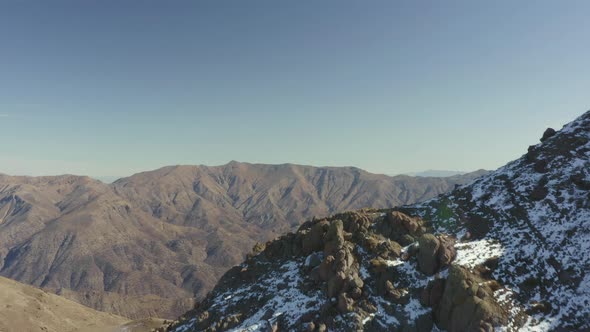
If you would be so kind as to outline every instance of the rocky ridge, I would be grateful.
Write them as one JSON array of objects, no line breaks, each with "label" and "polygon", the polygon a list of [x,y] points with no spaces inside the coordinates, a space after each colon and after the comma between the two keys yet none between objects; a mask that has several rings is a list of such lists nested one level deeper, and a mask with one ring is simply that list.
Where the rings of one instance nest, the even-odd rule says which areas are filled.
[{"label": "rocky ridge", "polygon": [[227,272],[207,298],[169,327],[169,331],[268,331],[283,330],[306,331],[345,331],[356,330],[379,331],[518,331],[590,331],[590,177],[590,111],[558,131],[546,130],[539,145],[531,146],[524,156],[468,185],[421,204],[390,210],[364,210],[306,222],[296,232],[256,247],[245,262]]},{"label": "rocky ridge", "polygon": [[[275,241],[257,247],[245,263],[234,268],[224,275],[213,292],[181,321],[170,327],[170,331],[265,331],[284,330],[307,331],[348,331],[352,330],[389,331],[395,328],[406,331],[431,331],[436,319],[442,327],[451,327],[450,331],[467,331],[473,328],[507,321],[507,315],[491,295],[497,283],[489,278],[487,271],[473,271],[465,266],[451,263],[463,255],[462,250],[455,246],[455,238],[443,235],[433,235],[431,226],[419,218],[414,218],[397,211],[365,210],[338,215],[325,219],[306,223],[295,233],[288,234]],[[403,248],[393,237],[412,243]],[[461,311],[468,313],[455,318],[451,313]],[[471,319],[465,322],[465,317],[472,315]]]}]

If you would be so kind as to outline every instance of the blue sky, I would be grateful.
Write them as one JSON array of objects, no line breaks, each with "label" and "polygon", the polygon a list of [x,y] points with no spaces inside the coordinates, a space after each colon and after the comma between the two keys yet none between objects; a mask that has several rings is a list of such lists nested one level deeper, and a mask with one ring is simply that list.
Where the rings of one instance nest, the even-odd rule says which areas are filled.
[{"label": "blue sky", "polygon": [[0,3],[0,173],[33,175],[71,173],[99,176],[124,175],[174,164],[223,164],[231,160],[267,163],[291,163],[361,167],[373,172],[392,174],[429,169],[473,170],[480,168],[494,169],[523,154],[528,145],[536,143],[546,126],[560,127],[590,108],[590,69],[588,58],[590,51],[590,1],[256,1],[100,1],[8,1]]}]

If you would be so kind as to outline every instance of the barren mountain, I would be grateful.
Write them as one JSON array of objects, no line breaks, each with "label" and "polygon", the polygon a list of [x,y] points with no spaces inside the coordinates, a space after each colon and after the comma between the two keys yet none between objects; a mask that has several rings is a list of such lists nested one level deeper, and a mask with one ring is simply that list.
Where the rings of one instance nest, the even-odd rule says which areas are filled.
[{"label": "barren mountain", "polygon": [[[195,239],[203,239],[208,235],[198,229],[172,225],[151,216],[116,194],[111,187],[85,177],[64,176],[47,178],[19,178],[3,177],[2,204],[3,218],[0,227],[0,253],[3,264],[0,273],[4,276],[23,282],[48,289],[97,309],[137,318],[171,313],[190,305],[194,287],[182,287],[183,283],[192,278],[212,282],[223,269],[216,270],[205,264],[199,265],[199,271],[192,274],[186,273],[186,269],[201,263],[206,255],[206,248]],[[170,249],[172,243],[185,238],[196,240],[191,244],[191,255],[182,255]]]},{"label": "barren mountain", "polygon": [[50,290],[91,307],[132,318],[155,317],[175,317],[192,306],[194,299],[204,296],[227,269],[240,262],[255,243],[266,241],[283,232],[295,229],[300,221],[315,216],[326,216],[336,211],[370,207],[388,207],[425,200],[471,180],[483,172],[459,177],[435,178],[391,177],[373,174],[354,168],[322,168],[292,165],[256,165],[234,162],[218,167],[194,166],[174,166],[135,175],[108,185],[87,177],[69,176],[47,177],[13,177],[0,175],[0,275]]},{"label": "barren mountain", "polygon": [[256,247],[246,261],[228,271],[209,295],[168,329],[175,332],[232,330],[239,331],[441,331],[590,331],[590,115],[589,111],[557,132],[552,129],[545,131],[539,144],[530,147],[525,155],[501,168],[451,192],[420,204],[383,210],[366,210],[339,214],[332,217],[306,222],[297,231]]},{"label": "barren mountain", "polygon": [[[426,178],[403,176],[392,177],[369,173],[358,168],[316,167],[287,164],[281,165],[254,164],[231,162],[227,165],[214,167],[200,166],[174,166],[135,175],[115,182],[114,187],[117,193],[138,204],[146,212],[162,220],[178,225],[196,227],[207,230],[244,223],[249,226],[254,225],[279,235],[298,226],[301,220],[314,216],[326,216],[338,211],[371,207],[388,207],[422,201],[448,191],[456,184],[464,184],[486,173],[482,170],[464,175],[445,178]],[[269,239],[266,234],[260,239]]]}]

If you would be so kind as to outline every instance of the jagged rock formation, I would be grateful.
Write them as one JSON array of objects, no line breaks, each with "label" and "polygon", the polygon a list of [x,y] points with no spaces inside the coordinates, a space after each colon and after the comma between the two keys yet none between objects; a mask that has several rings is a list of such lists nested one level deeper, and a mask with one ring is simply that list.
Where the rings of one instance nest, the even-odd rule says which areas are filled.
[{"label": "jagged rock formation", "polygon": [[36,177],[15,177],[0,175],[0,275],[43,288],[97,309],[136,319],[149,316],[173,318],[192,307],[195,299],[204,296],[227,269],[243,260],[244,256],[256,242],[265,242],[281,233],[295,229],[301,221],[316,215],[327,215],[341,209],[353,209],[367,206],[382,207],[409,203],[430,198],[482,173],[442,179],[431,178],[393,177],[371,174],[355,168],[321,168],[292,165],[255,165],[233,162],[220,167],[190,166],[168,167],[122,179],[111,185],[80,176]]},{"label": "jagged rock formation", "polygon": [[590,111],[558,131],[546,130],[541,143],[531,147],[523,157],[467,185],[424,203],[391,210],[367,210],[306,222],[299,229],[263,246],[258,246],[244,263],[230,270],[207,297],[168,329],[172,331],[267,331],[283,330],[306,331],[427,331],[442,329],[453,331],[590,331],[590,144]]}]

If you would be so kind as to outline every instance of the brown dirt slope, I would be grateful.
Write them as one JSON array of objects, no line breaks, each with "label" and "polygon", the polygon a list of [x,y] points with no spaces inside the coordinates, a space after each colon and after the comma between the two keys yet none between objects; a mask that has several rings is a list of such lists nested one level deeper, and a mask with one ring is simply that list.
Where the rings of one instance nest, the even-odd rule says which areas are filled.
[{"label": "brown dirt slope", "polygon": [[128,320],[122,317],[97,311],[74,302],[36,288],[16,282],[12,280],[0,277],[0,331],[5,332],[39,331],[54,332],[60,332],[79,331],[89,329],[107,331],[112,327],[124,325]]}]

